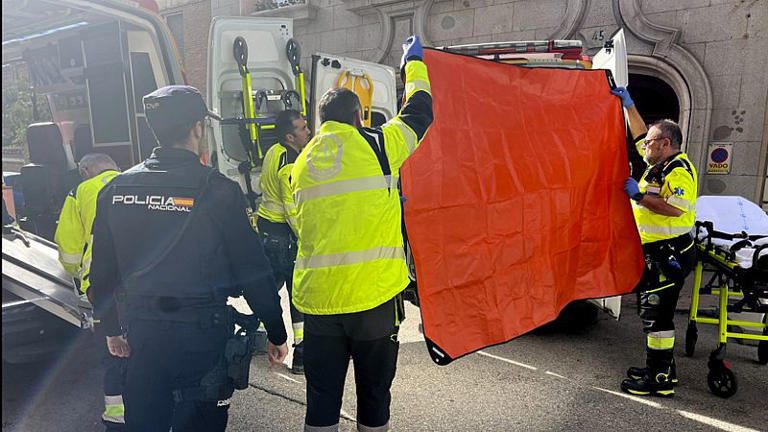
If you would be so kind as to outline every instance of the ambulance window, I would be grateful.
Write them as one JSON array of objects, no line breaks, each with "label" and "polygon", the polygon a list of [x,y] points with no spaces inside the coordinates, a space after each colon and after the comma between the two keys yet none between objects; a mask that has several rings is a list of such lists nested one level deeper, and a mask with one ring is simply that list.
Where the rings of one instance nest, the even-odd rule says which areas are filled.
[{"label": "ambulance window", "polygon": [[174,13],[166,16],[166,22],[168,26],[175,41],[177,49],[179,54],[182,58],[182,64],[184,61],[184,36],[183,17],[183,13]]},{"label": "ambulance window", "polygon": [[113,143],[126,143],[130,141],[127,107],[124,82],[116,83],[114,77],[122,74],[118,67],[108,67],[100,66],[97,71],[95,67],[89,68],[92,73],[88,80],[93,131],[95,145]]},{"label": "ambulance window", "polygon": [[144,52],[131,52],[131,64],[134,92],[134,100],[137,113],[144,113],[142,98],[146,95],[157,89],[157,85],[151,63],[149,54]]},{"label": "ambulance window", "polygon": [[91,115],[91,122],[95,146],[107,144],[130,143],[127,91],[124,76],[124,61],[122,55],[122,46],[119,25],[115,23],[109,23],[88,29],[83,32],[83,43],[87,70],[86,74]]}]

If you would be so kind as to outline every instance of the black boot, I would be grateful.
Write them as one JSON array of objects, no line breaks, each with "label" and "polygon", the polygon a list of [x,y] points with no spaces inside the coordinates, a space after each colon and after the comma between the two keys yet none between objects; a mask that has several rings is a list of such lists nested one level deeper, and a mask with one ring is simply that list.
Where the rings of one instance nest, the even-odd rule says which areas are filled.
[{"label": "black boot", "polygon": [[659,350],[647,349],[647,366],[642,377],[635,379],[625,379],[621,384],[621,389],[626,392],[634,395],[645,396],[651,395],[655,396],[670,397],[674,395],[674,385],[672,381],[672,372],[674,363],[672,350]]},{"label": "black boot", "polygon": [[[639,380],[648,373],[648,367],[630,367],[627,371],[627,375],[630,379],[635,380]],[[669,377],[670,382],[674,385],[678,385],[678,380],[676,370],[676,364],[673,358],[672,362]]]},{"label": "black boot", "polygon": [[303,347],[303,341],[295,346],[293,356],[291,371],[294,374],[304,374]]}]

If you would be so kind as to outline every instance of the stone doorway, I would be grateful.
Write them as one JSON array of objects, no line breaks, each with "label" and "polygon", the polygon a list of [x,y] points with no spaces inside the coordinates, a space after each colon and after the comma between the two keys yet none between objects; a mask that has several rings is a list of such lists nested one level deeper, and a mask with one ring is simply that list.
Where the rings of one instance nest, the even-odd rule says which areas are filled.
[{"label": "stone doorway", "polygon": [[680,111],[680,103],[676,94],[673,88],[663,80],[657,77],[643,74],[629,73],[629,89],[633,99],[645,122],[649,124],[662,119],[670,119],[679,123]]}]

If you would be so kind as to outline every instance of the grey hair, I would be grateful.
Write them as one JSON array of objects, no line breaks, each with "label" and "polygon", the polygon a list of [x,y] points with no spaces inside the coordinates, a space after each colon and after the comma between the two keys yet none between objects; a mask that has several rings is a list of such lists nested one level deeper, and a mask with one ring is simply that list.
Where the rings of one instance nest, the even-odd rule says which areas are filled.
[{"label": "grey hair", "polygon": [[94,171],[118,170],[117,164],[115,162],[110,156],[102,153],[88,153],[81,158],[78,165],[78,169],[88,169]]},{"label": "grey hair", "polygon": [[663,119],[655,122],[648,128],[656,126],[661,133],[660,137],[670,139],[671,145],[673,149],[680,150],[682,143],[682,133],[680,128],[678,124],[672,120],[668,119]]}]

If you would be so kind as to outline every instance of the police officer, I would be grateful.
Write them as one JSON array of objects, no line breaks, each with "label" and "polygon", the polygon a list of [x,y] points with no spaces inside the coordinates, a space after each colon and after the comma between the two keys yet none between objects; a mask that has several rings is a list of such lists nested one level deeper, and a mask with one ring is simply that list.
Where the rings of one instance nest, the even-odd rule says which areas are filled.
[{"label": "police officer", "polygon": [[[291,193],[289,180],[294,161],[309,141],[310,133],[306,120],[296,110],[286,110],[279,113],[274,126],[279,141],[266,152],[260,178],[260,187],[262,191],[262,197],[257,213],[257,226],[264,243],[264,249],[272,267],[278,290],[285,283],[290,297],[292,297],[292,278],[296,252],[295,219],[295,207]],[[295,374],[304,374],[303,361],[304,315],[291,305],[290,309],[294,338],[294,351],[291,370]]]},{"label": "police officer", "polygon": [[[631,177],[625,181],[625,191],[632,200],[632,205],[645,256],[646,268],[640,284],[637,289],[639,296],[639,313],[647,336],[646,355],[646,368],[632,367],[627,370],[628,378],[620,384],[623,391],[636,395],[673,396],[677,377],[673,354],[675,335],[673,318],[680,291],[695,262],[692,232],[695,221],[695,208],[697,193],[697,173],[686,154],[681,151],[682,134],[678,125],[670,120],[660,120],[650,126],[641,147],[648,167],[639,183]],[[634,104],[628,91],[620,87],[614,93],[621,98],[624,106],[632,108]],[[640,115],[634,119],[630,117],[630,130],[640,130],[635,124]]]},{"label": "police officer", "polygon": [[[97,197],[102,188],[120,173],[113,159],[106,154],[90,153],[82,157],[78,165],[80,175],[85,180],[67,194],[58,222],[54,238],[58,248],[59,260],[63,266],[79,283],[80,292],[90,294],[88,289],[90,284],[89,272],[91,263],[92,249],[90,243],[92,227],[96,211]],[[104,367],[104,394],[105,406],[101,421],[106,425],[107,431],[125,430],[123,394],[125,371],[125,359],[111,355],[106,348],[102,363]],[[104,337],[102,326],[96,325],[95,330],[99,337]]]},{"label": "police officer", "polygon": [[[258,236],[250,226],[239,186],[211,168],[201,164],[197,154],[204,132],[204,117],[216,115],[208,111],[199,92],[189,86],[166,86],[144,97],[147,119],[160,145],[147,160],[114,179],[100,194],[93,231],[94,237],[91,277],[96,317],[108,332],[107,344],[112,354],[128,358],[125,398],[127,429],[135,431],[222,431],[226,428],[229,400],[234,390],[224,359],[225,346],[233,334],[233,325],[226,305],[227,297],[244,294],[249,306],[265,325],[269,337],[268,354],[271,364],[280,364],[287,354],[286,333],[273,277]],[[127,326],[127,340],[122,334],[120,320]]]},{"label": "police officer", "polygon": [[337,431],[345,379],[350,357],[354,363],[358,402],[357,420],[360,431],[385,431],[389,427],[390,389],[394,377],[398,351],[397,332],[404,313],[401,292],[409,283],[401,225],[401,207],[397,185],[398,170],[423,138],[432,120],[432,103],[429,80],[419,39],[411,36],[404,46],[401,69],[405,77],[405,101],[399,114],[380,128],[361,128],[360,103],[356,94],[346,89],[331,89],[320,99],[319,110],[322,124],[318,133],[296,159],[291,177],[291,185],[296,204],[298,251],[294,273],[293,303],[305,316],[305,373],[307,381],[307,406],[304,431]]}]

